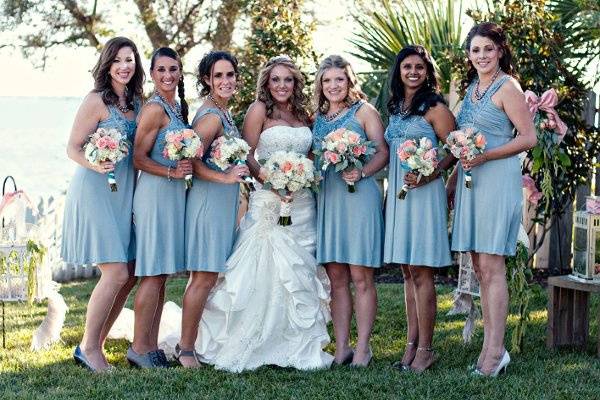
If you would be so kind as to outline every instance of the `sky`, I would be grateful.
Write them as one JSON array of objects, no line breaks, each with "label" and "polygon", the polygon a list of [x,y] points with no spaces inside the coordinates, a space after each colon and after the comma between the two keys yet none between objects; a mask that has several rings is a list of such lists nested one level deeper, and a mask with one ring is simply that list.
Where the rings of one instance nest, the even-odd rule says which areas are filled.
[{"label": "sky", "polygon": [[[43,70],[34,67],[31,62],[22,56],[20,49],[10,48],[0,48],[0,76],[12,78],[5,79],[0,92],[0,96],[55,96],[82,97],[92,88],[93,82],[90,71],[96,62],[98,55],[92,48],[56,48],[52,50],[52,54]],[[345,54],[353,47],[345,40],[352,36],[352,27],[347,7],[340,7],[337,1],[317,0],[315,9],[319,11],[319,24],[313,38],[314,45],[317,52],[324,54],[338,53]],[[192,51],[184,60],[184,70],[192,70],[206,49],[199,48]],[[350,56],[350,61],[354,63],[357,70],[367,70],[369,66]],[[10,41],[17,34],[4,32],[0,36],[0,42]],[[129,37],[136,41],[137,32],[121,31],[116,34]],[[186,88],[195,86],[193,77],[186,77]],[[134,18],[129,10],[124,13],[124,18]],[[149,64],[147,60],[143,60],[145,71],[148,71]],[[237,40],[243,40],[238,35]],[[17,72],[19,78],[14,77]],[[124,22],[123,26],[129,25]]]},{"label": "sky", "polygon": [[[18,48],[0,48],[0,76],[4,77],[0,96],[53,96],[82,97],[91,89],[93,82],[90,71],[97,59],[97,53],[92,48],[54,48],[44,70],[35,68],[30,60],[24,58]],[[317,52],[326,55],[334,53],[345,55],[352,63],[356,71],[368,71],[369,65],[349,55],[352,46],[348,41],[356,27],[352,20],[349,12],[351,0],[315,0],[314,8],[318,16],[319,23],[313,37],[313,42]],[[199,48],[193,50],[184,61],[184,68],[190,72],[206,49]],[[116,22],[114,26],[129,26],[128,20],[134,18],[135,9],[125,9],[120,16],[125,20]],[[6,43],[17,36],[14,32],[0,32],[0,43]],[[134,39],[141,38],[140,32],[124,31],[115,33]],[[194,77],[188,76],[185,85],[194,89],[188,91],[189,95],[195,95]],[[473,6],[476,0],[466,0],[467,6]],[[235,39],[239,42],[243,41],[243,36],[238,33]],[[143,60],[146,72],[148,69],[148,60]],[[595,89],[600,92],[600,82]]]}]

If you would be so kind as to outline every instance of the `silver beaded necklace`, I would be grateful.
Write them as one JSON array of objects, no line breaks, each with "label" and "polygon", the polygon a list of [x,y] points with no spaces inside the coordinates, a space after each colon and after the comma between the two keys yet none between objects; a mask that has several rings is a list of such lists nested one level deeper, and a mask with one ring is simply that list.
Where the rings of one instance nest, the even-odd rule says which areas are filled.
[{"label": "silver beaded necklace", "polygon": [[325,120],[328,122],[330,122],[337,118],[343,111],[347,109],[347,106],[345,106],[336,112],[330,115],[324,115]]},{"label": "silver beaded necklace", "polygon": [[228,110],[220,105],[213,96],[211,92],[210,94],[209,92],[208,97],[216,106],[221,112],[224,116],[230,126],[233,126],[234,124],[233,118]]},{"label": "silver beaded necklace", "polygon": [[474,94],[477,101],[481,100],[485,95],[492,85],[497,78],[502,68],[498,68],[492,77],[490,82],[489,84],[483,92],[482,94],[480,91],[480,79],[478,79],[476,85]]},{"label": "silver beaded necklace", "polygon": [[155,93],[166,105],[180,121],[183,121],[183,118],[181,110],[181,107],[176,101],[174,105],[168,102],[160,93],[156,92]]}]

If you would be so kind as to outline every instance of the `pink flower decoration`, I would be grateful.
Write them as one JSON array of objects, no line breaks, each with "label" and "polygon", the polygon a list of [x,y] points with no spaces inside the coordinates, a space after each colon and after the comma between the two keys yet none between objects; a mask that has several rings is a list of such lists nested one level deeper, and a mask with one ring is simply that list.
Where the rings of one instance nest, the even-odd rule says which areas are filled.
[{"label": "pink flower decoration", "polygon": [[356,134],[352,133],[351,132],[348,136],[348,140],[352,143],[358,143],[360,140],[360,136]]},{"label": "pink flower decoration", "polygon": [[531,176],[527,175],[523,175],[522,179],[523,185],[524,190],[525,188],[525,196],[528,201],[533,205],[537,205],[539,201],[542,197],[542,193],[538,190],[534,181]]},{"label": "pink flower decoration", "polygon": [[285,174],[293,169],[293,165],[291,162],[287,161],[282,164],[281,169]]},{"label": "pink flower decoration", "polygon": [[324,154],[325,159],[331,163],[335,164],[339,162],[339,156],[335,153],[330,151],[326,151]]},{"label": "pink flower decoration", "polygon": [[423,156],[423,158],[426,160],[431,160],[436,159],[437,154],[436,153],[436,149],[429,149]]},{"label": "pink flower decoration", "polygon": [[338,143],[336,147],[337,151],[341,153],[345,152],[347,150],[347,146],[343,143]]}]

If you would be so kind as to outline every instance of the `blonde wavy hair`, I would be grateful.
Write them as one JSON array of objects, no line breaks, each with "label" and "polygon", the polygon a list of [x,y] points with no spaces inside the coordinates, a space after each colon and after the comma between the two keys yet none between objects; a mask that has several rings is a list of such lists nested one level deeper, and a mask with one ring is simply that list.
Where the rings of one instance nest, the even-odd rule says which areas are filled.
[{"label": "blonde wavy hair", "polygon": [[310,114],[309,110],[310,104],[310,98],[304,93],[305,81],[304,77],[290,57],[282,55],[269,59],[265,65],[260,71],[257,82],[256,99],[266,104],[267,114],[267,118],[271,118],[273,113],[275,102],[268,87],[271,71],[277,66],[283,66],[288,68],[292,74],[294,79],[294,88],[291,96],[289,102],[292,114],[300,121],[307,123],[310,121]]},{"label": "blonde wavy hair", "polygon": [[317,106],[319,112],[324,114],[328,112],[330,105],[323,92],[322,78],[325,72],[331,68],[338,68],[343,69],[348,80],[348,92],[343,102],[349,107],[359,100],[366,100],[367,96],[362,91],[358,82],[358,80],[349,62],[339,55],[330,55],[322,61],[317,72],[315,80],[314,102]]}]

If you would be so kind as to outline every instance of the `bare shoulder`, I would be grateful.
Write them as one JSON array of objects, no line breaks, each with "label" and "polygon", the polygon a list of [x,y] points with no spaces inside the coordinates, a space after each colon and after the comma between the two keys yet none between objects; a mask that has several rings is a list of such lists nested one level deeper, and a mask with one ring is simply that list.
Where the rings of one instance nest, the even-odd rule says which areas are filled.
[{"label": "bare shoulder", "polygon": [[90,118],[95,119],[99,121],[108,117],[108,110],[102,99],[100,93],[90,92],[84,98],[80,106],[78,113],[86,118]]},{"label": "bare shoulder", "polygon": [[249,107],[247,111],[247,116],[250,115],[255,118],[261,117],[266,117],[267,109],[266,105],[263,101],[255,100]]},{"label": "bare shoulder", "polygon": [[447,105],[441,102],[439,102],[434,106],[430,107],[427,111],[426,116],[428,117],[430,116],[434,118],[446,117],[450,117],[454,118],[454,117]]},{"label": "bare shoulder", "polygon": [[360,117],[369,118],[380,118],[380,115],[376,108],[371,104],[369,102],[365,101],[358,109],[356,113],[357,117],[362,118]]},{"label": "bare shoulder", "polygon": [[499,93],[510,96],[520,95],[524,94],[520,84],[517,79],[511,76],[509,76],[509,77],[499,90]]},{"label": "bare shoulder", "polygon": [[[201,125],[205,128],[212,129],[221,129],[221,117],[213,112],[207,112],[199,118],[195,119],[193,125],[193,129]],[[202,107],[197,111],[200,112],[207,107]]]}]

